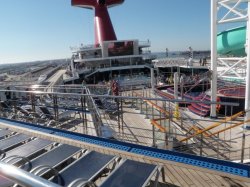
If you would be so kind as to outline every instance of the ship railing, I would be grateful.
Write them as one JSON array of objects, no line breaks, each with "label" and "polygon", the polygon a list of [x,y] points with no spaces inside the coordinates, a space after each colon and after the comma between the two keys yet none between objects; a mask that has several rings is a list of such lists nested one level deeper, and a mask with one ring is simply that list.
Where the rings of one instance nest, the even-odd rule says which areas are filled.
[{"label": "ship railing", "polygon": [[86,45],[82,45],[80,46],[80,50],[86,49],[99,48],[100,46],[101,45],[97,46],[94,44],[88,44]]},{"label": "ship railing", "polygon": [[[165,99],[157,97],[151,98],[155,95],[149,87],[144,85],[139,85],[135,87],[128,85],[126,89],[120,88],[120,92],[121,96],[115,96],[108,94],[111,85],[63,85],[53,86],[54,92],[44,92],[44,86],[34,87],[27,91],[25,86],[16,86],[16,90],[1,90],[2,102],[4,102],[9,106],[8,110],[4,110],[4,105],[0,106],[0,117],[5,118],[32,123],[39,125],[44,125],[69,131],[73,131],[88,134],[92,131],[95,131],[97,136],[102,136],[103,124],[113,130],[116,135],[116,139],[123,141],[136,143],[142,145],[153,146],[169,148],[173,141],[177,139],[182,139],[191,135],[197,131],[199,131],[206,122],[211,123],[211,120],[201,117],[193,118],[186,114],[187,108],[176,108],[176,102],[182,105],[191,103],[218,104],[225,106],[225,110],[230,111],[238,105],[233,103],[198,101],[188,101],[169,99]],[[229,143],[234,143],[233,138],[228,137],[224,138],[223,133],[218,136],[208,137],[205,133],[196,136],[185,142],[181,145],[170,148],[179,151],[190,151],[194,154],[207,155],[217,155],[216,158],[223,158],[228,155],[226,152],[234,149],[230,149]],[[5,94],[6,91],[12,92],[12,100],[6,100]],[[146,123],[153,128],[147,128],[136,123],[138,119],[140,124]],[[23,106],[30,106],[23,109],[29,112],[27,115],[18,108]],[[41,108],[46,108],[49,112],[45,115],[40,112]],[[233,122],[226,122],[227,127],[234,124]],[[218,145],[218,153],[215,145]],[[205,151],[210,149],[209,154]],[[129,121],[125,116],[131,118]],[[225,111],[225,116],[229,115]],[[144,117],[147,120],[143,121]],[[247,159],[247,152],[245,154]]]},{"label": "ship railing", "polygon": [[60,187],[60,186],[43,178],[32,174],[16,167],[5,163],[4,162],[0,162],[0,172],[1,176],[2,176],[18,184],[18,185],[30,187]]},{"label": "ship railing", "polygon": [[165,58],[163,59],[159,59],[153,60],[154,66],[155,67],[160,67],[175,66],[187,66],[188,62],[186,59],[182,58]]},{"label": "ship railing", "polygon": [[150,47],[151,46],[151,42],[148,40],[146,41],[139,41],[139,46],[146,47]]},{"label": "ship railing", "polygon": [[[230,151],[224,151],[224,153],[229,159],[229,160],[240,163],[240,162],[244,163],[248,163],[249,165],[250,161],[250,147],[246,147],[248,148],[245,148],[241,149],[243,148],[228,150]],[[207,155],[212,158],[216,158],[218,155],[216,154],[212,154],[214,155]],[[242,156],[242,152],[244,153]],[[242,139],[242,138],[243,137],[239,138]]]},{"label": "ship railing", "polygon": [[79,46],[70,47],[70,50],[74,52],[80,51],[83,50],[96,48],[100,48],[100,46],[96,46],[95,44],[88,44],[84,45],[82,44]]},{"label": "ship railing", "polygon": [[[88,97],[86,100],[89,111],[91,112],[92,118],[94,122],[95,130],[96,128],[97,136],[98,136],[102,137],[101,126],[103,125],[102,122],[101,115],[97,106],[92,96],[89,96],[89,100]],[[84,92],[82,93],[85,93],[89,95],[91,95],[91,94],[90,90],[86,87],[83,88]]]},{"label": "ship railing", "polygon": [[138,62],[130,63],[124,64],[126,63],[120,63],[114,64],[114,62],[111,66],[110,64],[96,65],[95,67],[89,68],[78,66],[76,66],[77,73],[78,72],[80,73],[85,71],[88,72],[86,71],[93,72],[97,72],[99,70],[104,70],[109,71],[111,67],[112,68],[115,69],[117,67],[124,67],[128,68],[128,69],[133,67],[134,66],[146,66],[151,64],[149,63],[143,63],[139,61]]},{"label": "ship railing", "polygon": [[152,54],[150,50],[144,50],[140,52],[140,54],[144,55],[157,56],[154,54]]},{"label": "ship railing", "polygon": [[92,54],[86,54],[80,57],[77,55],[74,56],[74,60],[90,60],[91,58],[91,60],[96,58],[100,58],[103,56],[100,54],[96,54],[98,55]]}]

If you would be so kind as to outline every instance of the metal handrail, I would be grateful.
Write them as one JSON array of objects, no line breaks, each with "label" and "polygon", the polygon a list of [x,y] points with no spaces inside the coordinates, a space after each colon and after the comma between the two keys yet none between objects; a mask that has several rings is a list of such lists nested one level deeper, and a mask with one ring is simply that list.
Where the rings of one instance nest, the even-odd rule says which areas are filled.
[{"label": "metal handrail", "polygon": [[[120,99],[137,99],[139,98],[145,100],[153,100],[169,102],[180,103],[200,103],[202,102],[194,100],[192,101],[187,101],[179,99],[173,99],[159,98],[141,97],[134,97],[122,96],[104,95],[88,94],[70,93],[51,92],[35,91],[28,91],[10,90],[0,90],[0,92],[5,92],[7,91],[21,93],[33,93],[39,95],[47,94],[51,94],[64,96],[66,95],[75,96],[82,97],[80,96],[95,97],[107,98]],[[239,106],[239,103],[225,102],[217,102],[205,101],[204,103],[203,101],[202,103],[207,104],[219,104],[225,106]]]},{"label": "metal handrail", "polygon": [[6,178],[7,178],[12,181],[26,187],[60,187],[60,186],[47,180],[40,177],[34,175],[16,167],[5,163],[0,161],[0,174]]},{"label": "metal handrail", "polygon": [[59,172],[54,168],[48,165],[40,165],[36,167],[31,170],[30,173],[34,174],[35,175],[39,176],[44,172],[47,170],[50,170],[54,172],[54,176],[58,176],[59,174]]},{"label": "metal handrail", "polygon": [[[96,128],[95,126],[98,135],[101,136],[102,136],[101,133],[100,127],[102,124],[101,114],[100,113],[95,103],[95,101],[94,101],[92,96],[90,96],[90,100],[91,100],[89,104],[90,105],[92,105],[91,109],[92,108],[93,108],[95,112],[96,115],[93,117],[96,117],[97,122],[94,124],[97,124]],[[90,91],[90,90],[85,87],[82,89],[85,89],[87,93],[88,93],[91,95],[93,95],[89,93],[91,92]],[[84,95],[85,97],[85,94]]]},{"label": "metal handrail", "polygon": [[17,155],[14,155],[7,157],[1,160],[4,162],[8,163],[16,159],[20,159],[24,161],[26,162],[24,163],[28,163],[31,161],[26,157]]}]

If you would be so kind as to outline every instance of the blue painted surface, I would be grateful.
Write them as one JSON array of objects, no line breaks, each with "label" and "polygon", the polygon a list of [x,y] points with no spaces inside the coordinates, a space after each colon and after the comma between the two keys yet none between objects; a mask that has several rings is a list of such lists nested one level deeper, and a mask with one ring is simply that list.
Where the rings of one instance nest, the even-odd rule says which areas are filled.
[{"label": "blue painted surface", "polygon": [[103,138],[86,135],[80,134],[81,133],[70,132],[63,130],[56,129],[28,123],[24,122],[17,122],[13,120],[5,119],[0,118],[0,122],[6,123],[10,125],[23,127],[41,132],[52,134],[59,136],[68,138],[97,145],[101,146],[120,150],[146,156],[172,161],[186,164],[204,168],[218,171],[236,175],[250,178],[250,166],[248,165],[231,162],[227,161],[204,157],[182,153],[173,151],[157,149],[155,148],[138,145],[133,144],[119,141],[111,140]]},{"label": "blue painted surface", "polygon": [[245,177],[249,177],[249,167],[241,167],[245,165],[242,165],[239,167],[238,168],[239,164],[234,165],[234,163],[231,164],[231,162],[222,163],[220,163],[218,159],[217,162],[211,162],[215,160],[210,160],[209,158],[199,157],[201,159],[193,158],[195,159],[185,157],[185,155],[181,156],[176,156],[172,154],[165,153],[161,153],[157,151],[150,151],[143,149],[132,148],[130,152],[143,155],[157,158],[165,160],[168,160],[181,163],[187,164],[191,165],[205,168],[215,170],[224,172],[236,175],[244,176]]}]

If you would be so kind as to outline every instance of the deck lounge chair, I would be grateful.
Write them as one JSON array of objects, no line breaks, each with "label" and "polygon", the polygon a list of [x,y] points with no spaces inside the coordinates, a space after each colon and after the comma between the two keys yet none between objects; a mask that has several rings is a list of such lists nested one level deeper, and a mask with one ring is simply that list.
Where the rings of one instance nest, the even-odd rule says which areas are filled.
[{"label": "deck lounge chair", "polygon": [[11,106],[10,106],[4,101],[0,101],[0,110],[2,114],[0,115],[4,115],[3,116],[8,118],[12,118],[14,114],[12,109]]},{"label": "deck lounge chair", "polygon": [[61,112],[58,116],[58,120],[56,121],[55,117],[49,110],[46,106],[40,106],[39,108],[43,114],[41,116],[47,120],[47,124],[45,125],[50,126],[59,126],[66,122],[68,122],[73,119],[71,116],[71,114],[76,113],[73,111],[65,111]]},{"label": "deck lounge chair", "polygon": [[[54,149],[48,152],[47,152],[40,156],[29,162],[24,164],[21,168],[22,169],[26,171],[31,171],[36,175],[41,176],[53,169],[62,163],[66,161],[70,158],[75,154],[81,150],[81,148],[76,147],[68,145],[60,145]],[[6,178],[0,176],[0,186],[13,186],[15,183],[12,181]]]},{"label": "deck lounge chair", "polygon": [[93,151],[91,151],[86,155],[76,161],[70,165],[60,172],[58,177],[56,177],[52,178],[52,182],[54,182],[60,185],[65,186],[73,186],[79,183],[93,180],[103,172],[104,170],[116,157],[114,156],[104,154]]},{"label": "deck lounge chair", "polygon": [[63,144],[38,157],[22,166],[21,168],[27,171],[32,171],[32,173],[33,173],[40,176],[44,174],[53,168],[56,167],[62,163],[66,161],[74,155],[82,150],[83,149],[74,146]]},{"label": "deck lounge chair", "polygon": [[43,114],[42,115],[46,118],[50,120],[54,119],[54,115],[52,114],[51,113],[47,107],[43,106],[39,106],[40,109]]},{"label": "deck lounge chair", "polygon": [[[41,176],[50,171],[53,170],[53,169],[66,161],[78,152],[81,151],[81,148],[63,144],[55,148],[50,151],[45,153],[29,162],[24,164],[21,168],[22,169],[26,171],[30,171],[32,173],[36,175]],[[2,182],[5,186],[13,186],[15,183],[12,181],[3,177],[1,180],[1,175],[0,178],[0,187]]]},{"label": "deck lounge chair", "polygon": [[5,129],[1,129],[0,132],[0,140],[13,133],[12,132],[12,131]]},{"label": "deck lounge chair", "polygon": [[4,139],[0,141],[0,150],[3,151],[7,151],[16,146],[19,145],[24,142],[31,138],[30,136],[23,134],[19,134],[12,136],[8,138]]},{"label": "deck lounge chair", "polygon": [[49,141],[50,140],[41,139],[37,138],[37,139],[31,141],[23,145],[9,151],[4,154],[4,158],[1,160],[3,161],[10,164],[16,164],[23,160],[27,161],[28,160],[27,158],[33,155],[38,152],[43,150],[50,145],[52,145],[53,142]]},{"label": "deck lounge chair", "polygon": [[44,121],[41,115],[38,114],[40,113],[34,112],[28,107],[32,107],[28,105],[23,105],[25,106],[16,106],[17,115],[17,119],[19,119],[23,121],[30,122],[40,122],[40,123]]},{"label": "deck lounge chair", "polygon": [[1,101],[0,103],[0,107],[1,111],[12,111],[11,107],[4,101]]},{"label": "deck lounge chair", "polygon": [[[161,168],[159,168],[159,166],[151,164],[143,163],[135,161],[129,160],[125,160],[119,167],[115,169],[112,173],[100,186],[101,187],[118,187],[116,186],[123,187],[131,186],[136,187],[143,187],[147,185],[152,177],[157,171],[157,173],[154,186],[157,186],[159,176]],[[165,180],[164,177],[163,180]]]}]

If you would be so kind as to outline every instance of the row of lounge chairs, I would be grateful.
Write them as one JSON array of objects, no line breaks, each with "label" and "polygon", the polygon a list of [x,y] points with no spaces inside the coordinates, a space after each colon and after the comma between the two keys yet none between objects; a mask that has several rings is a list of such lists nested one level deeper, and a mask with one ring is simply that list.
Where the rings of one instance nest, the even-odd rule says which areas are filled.
[{"label": "row of lounge chairs", "polygon": [[29,122],[47,126],[62,126],[66,124],[64,123],[74,123],[76,119],[75,119],[74,115],[72,117],[72,114],[76,115],[76,111],[70,110],[61,110],[56,119],[53,110],[53,108],[49,108],[46,106],[36,106],[35,108],[35,112],[33,112],[32,107],[31,105],[27,105],[19,106],[18,105],[14,106],[9,106],[6,102],[2,101],[0,103],[0,110],[2,117],[4,117],[10,119],[14,119],[20,121]]},{"label": "row of lounge chairs", "polygon": [[[85,186],[89,185],[96,186],[96,181],[100,187],[110,187],[117,186],[121,187],[126,186],[130,186],[137,187],[146,186],[154,180],[155,185],[157,184],[160,173],[162,171],[164,181],[164,173],[161,167],[153,164],[149,164],[121,158],[114,155],[109,155],[94,151],[92,151],[69,145],[61,144],[47,140],[30,136],[23,134],[19,134],[3,128],[0,132],[0,139],[1,161],[19,167],[25,171],[42,177],[62,186],[67,186],[71,187],[76,186]],[[2,179],[0,176],[0,186],[10,186],[16,183],[9,179],[3,177]]]}]

